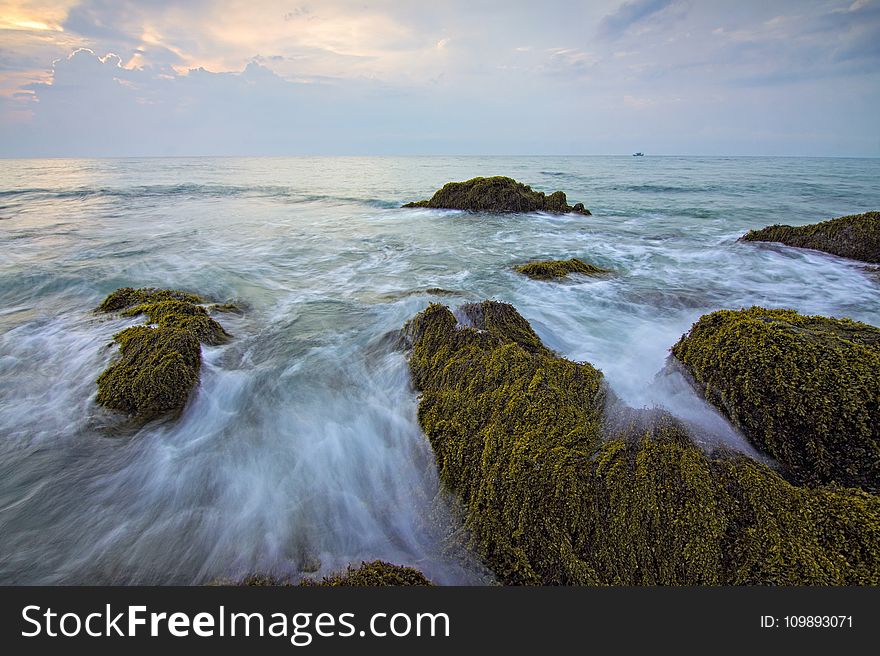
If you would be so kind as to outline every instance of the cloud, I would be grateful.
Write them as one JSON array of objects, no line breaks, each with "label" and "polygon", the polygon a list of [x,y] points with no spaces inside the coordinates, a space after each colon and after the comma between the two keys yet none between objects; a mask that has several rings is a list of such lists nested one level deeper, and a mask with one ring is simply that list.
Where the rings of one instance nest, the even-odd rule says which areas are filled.
[{"label": "cloud", "polygon": [[579,48],[552,48],[550,51],[550,61],[555,64],[568,68],[581,69],[590,67],[599,61],[598,56]]},{"label": "cloud", "polygon": [[625,95],[623,98],[623,104],[628,107],[635,109],[646,109],[655,106],[657,102],[653,99],[633,96],[634,95]]},{"label": "cloud", "polygon": [[880,152],[873,113],[880,100],[880,2],[841,0],[744,0],[738,3],[643,0],[547,0],[543,3],[509,0],[500,12],[498,0],[448,0],[442,3],[338,0],[195,0],[185,3],[168,0],[0,0],[0,15],[17,25],[0,30],[0,154],[263,154],[385,152],[628,152],[635,137],[639,148],[660,153],[664,134],[677,152],[705,152],[706,135],[716,135],[715,147],[734,151],[760,128],[781,135],[759,143],[789,145],[805,135],[841,132],[841,140],[826,138],[816,148],[842,142],[855,153],[864,142]]},{"label": "cloud", "polygon": [[[486,126],[522,125],[528,108],[502,109],[503,100],[487,98],[478,111],[469,111],[467,125],[458,125],[463,117],[455,112],[455,100],[366,80],[311,79],[308,83],[286,80],[255,60],[239,71],[216,73],[199,67],[184,74],[165,74],[152,69],[126,69],[120,56],[80,49],[55,62],[50,81],[28,85],[27,90],[35,99],[31,125],[1,131],[4,154],[103,156],[140,155],[343,153],[396,152],[417,133],[430,144],[433,134],[455,133],[477,145]],[[447,138],[435,141],[441,148]]]},{"label": "cloud", "polygon": [[718,70],[724,62],[727,73],[725,81],[734,86],[788,86],[865,76],[873,77],[874,88],[880,65],[880,7],[877,3],[856,3],[846,8],[824,7],[815,12],[793,11],[775,20],[766,21],[754,26],[743,26],[720,33],[712,58],[714,67]]},{"label": "cloud", "polygon": [[631,0],[624,3],[614,12],[605,16],[599,24],[598,31],[601,36],[613,38],[625,32],[632,27],[661,12],[673,4],[676,0]]}]

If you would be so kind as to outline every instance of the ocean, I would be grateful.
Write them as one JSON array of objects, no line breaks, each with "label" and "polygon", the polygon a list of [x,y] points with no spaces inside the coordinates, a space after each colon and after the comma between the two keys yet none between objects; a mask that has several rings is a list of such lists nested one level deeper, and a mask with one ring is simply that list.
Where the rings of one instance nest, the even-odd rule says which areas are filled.
[{"label": "ocean", "polygon": [[[704,312],[760,305],[855,319],[880,326],[880,278],[858,263],[811,251],[736,241],[747,230],[775,223],[799,225],[880,208],[880,159],[649,157],[380,157],[4,160],[0,170],[0,584],[197,584],[264,571],[284,576],[319,575],[375,558],[418,567],[439,583],[479,583],[488,579],[476,561],[447,538],[456,528],[454,507],[439,487],[431,450],[416,421],[417,397],[410,383],[405,357],[394,345],[394,331],[433,301],[453,306],[489,298],[513,303],[547,345],[569,359],[591,362],[603,371],[611,388],[631,406],[665,408],[697,429],[707,449],[723,446],[756,455],[725,419],[696,396],[679,372],[666,366],[669,349]],[[235,338],[220,347],[204,346],[201,382],[180,418],[137,426],[95,405],[96,378],[114,357],[113,333],[141,321],[93,314],[102,297],[122,286],[172,287],[242,306],[244,313],[217,317]],[[401,203],[428,197],[444,183],[482,175],[507,175],[543,191],[564,190],[570,203],[584,202],[594,215],[482,215],[430,209],[400,209]],[[577,257],[615,272],[607,277],[550,283],[530,280],[510,269],[526,260]]]}]

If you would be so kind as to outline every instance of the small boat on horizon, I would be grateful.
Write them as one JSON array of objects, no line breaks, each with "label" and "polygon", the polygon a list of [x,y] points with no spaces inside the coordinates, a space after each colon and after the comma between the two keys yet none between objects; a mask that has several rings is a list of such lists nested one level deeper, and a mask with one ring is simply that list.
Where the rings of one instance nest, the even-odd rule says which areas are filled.
[{"label": "small boat on horizon", "polygon": [[644,155],[644,153],[642,152],[637,152],[632,155],[635,157],[643,157]]}]

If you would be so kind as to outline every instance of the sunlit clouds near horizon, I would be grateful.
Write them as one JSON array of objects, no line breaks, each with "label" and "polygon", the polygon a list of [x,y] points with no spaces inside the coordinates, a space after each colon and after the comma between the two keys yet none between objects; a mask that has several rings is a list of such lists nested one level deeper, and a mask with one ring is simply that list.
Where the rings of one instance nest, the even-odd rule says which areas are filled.
[{"label": "sunlit clouds near horizon", "polygon": [[879,156],[880,147],[880,0],[628,0],[513,2],[467,0],[350,2],[339,0],[250,0],[170,2],[160,0],[0,1],[0,156],[296,155],[301,154],[585,154],[627,153]]}]

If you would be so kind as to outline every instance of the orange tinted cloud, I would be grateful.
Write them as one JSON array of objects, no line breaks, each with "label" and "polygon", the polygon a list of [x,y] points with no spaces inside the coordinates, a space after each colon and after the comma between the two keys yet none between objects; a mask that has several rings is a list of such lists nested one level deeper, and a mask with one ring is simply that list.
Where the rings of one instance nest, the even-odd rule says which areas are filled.
[{"label": "orange tinted cloud", "polygon": [[0,0],[0,30],[47,31],[63,31],[62,24],[69,8],[75,4],[75,0],[63,0],[54,2],[19,0]]}]

